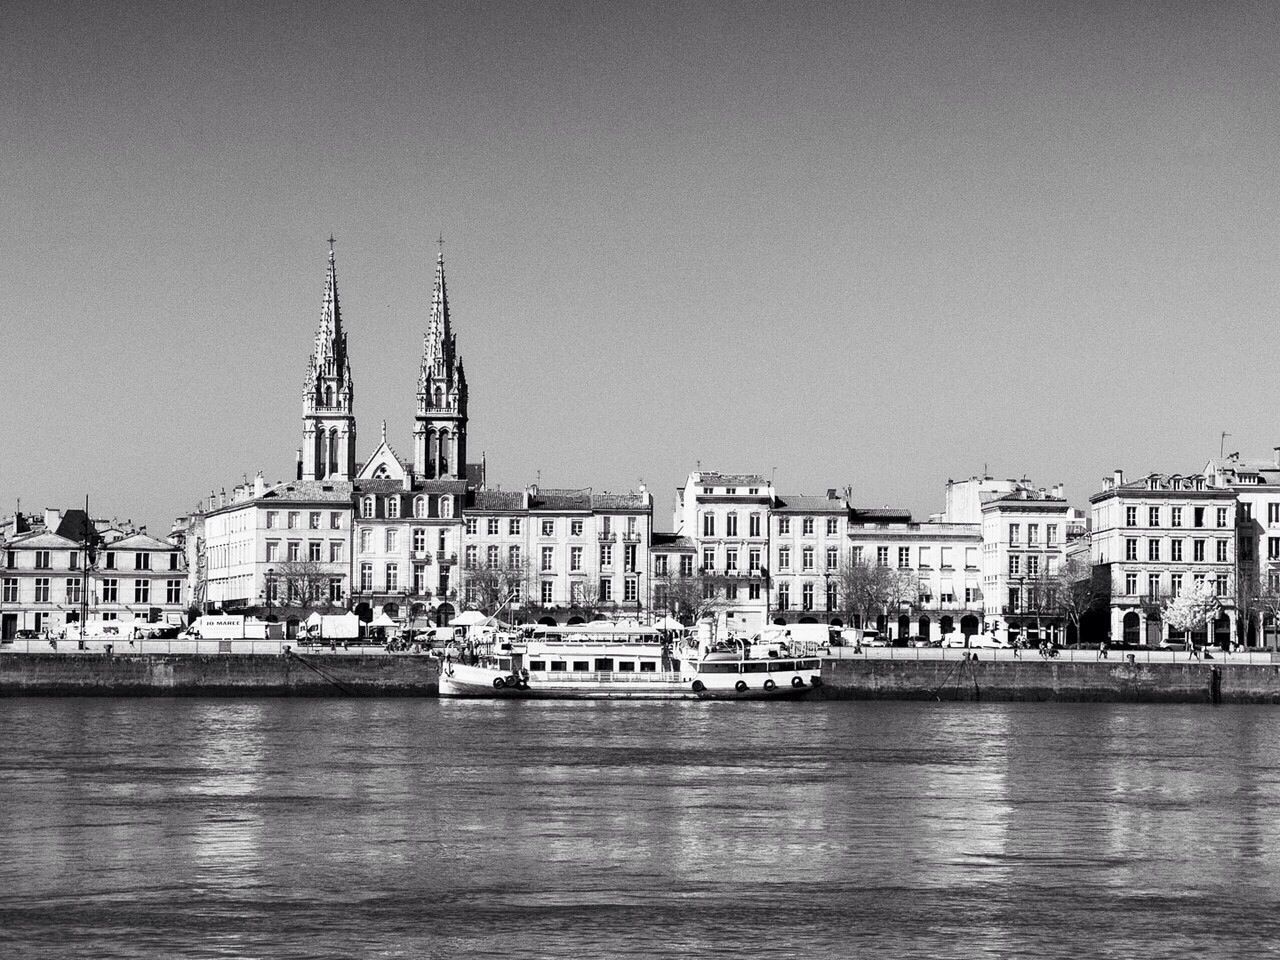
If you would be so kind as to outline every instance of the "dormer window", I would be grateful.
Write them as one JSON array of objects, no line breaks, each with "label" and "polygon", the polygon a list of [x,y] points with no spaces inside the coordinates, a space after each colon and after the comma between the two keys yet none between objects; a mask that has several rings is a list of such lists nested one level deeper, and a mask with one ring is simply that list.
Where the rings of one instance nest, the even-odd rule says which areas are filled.
[{"label": "dormer window", "polygon": [[419,496],[414,500],[414,518],[425,518],[427,515],[427,505],[426,498]]},{"label": "dormer window", "polygon": [[400,505],[399,498],[395,496],[387,497],[386,504],[386,516],[389,518],[398,518],[400,515]]},{"label": "dormer window", "polygon": [[373,518],[375,515],[375,506],[374,497],[370,496],[366,496],[362,501],[361,514],[362,518]]}]

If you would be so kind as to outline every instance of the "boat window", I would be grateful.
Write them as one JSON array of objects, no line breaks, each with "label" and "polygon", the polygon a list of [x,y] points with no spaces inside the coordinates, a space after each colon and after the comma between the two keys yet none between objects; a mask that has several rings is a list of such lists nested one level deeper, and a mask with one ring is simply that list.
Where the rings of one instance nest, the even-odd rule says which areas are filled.
[{"label": "boat window", "polygon": [[566,663],[562,661],[552,661],[550,664],[550,670],[553,672],[566,670]]},{"label": "boat window", "polygon": [[743,672],[747,673],[768,672],[770,665],[768,662],[746,662],[742,664]]},{"label": "boat window", "polygon": [[820,669],[820,660],[809,660],[801,662],[800,669],[806,669],[815,670]]},{"label": "boat window", "polygon": [[506,670],[511,670],[511,657],[503,657],[498,660],[499,669]]},{"label": "boat window", "polygon": [[594,662],[594,668],[596,672],[612,672],[614,669],[614,662],[612,658],[597,658]]},{"label": "boat window", "polygon": [[616,668],[621,672],[635,672],[635,661],[619,661]]},{"label": "boat window", "polygon": [[529,664],[529,669],[532,671],[546,671],[546,665],[545,661],[535,660],[531,660]]},{"label": "boat window", "polygon": [[794,661],[777,661],[770,664],[769,667],[771,672],[789,672],[796,669],[796,665]]},{"label": "boat window", "polygon": [[590,666],[589,661],[573,661],[573,670],[580,672],[590,672]]},{"label": "boat window", "polygon": [[734,661],[708,662],[705,661],[698,666],[698,673],[709,674],[719,674],[738,673],[738,662]]},{"label": "boat window", "polygon": [[641,661],[639,665],[640,672],[656,672],[656,663],[651,661]]}]

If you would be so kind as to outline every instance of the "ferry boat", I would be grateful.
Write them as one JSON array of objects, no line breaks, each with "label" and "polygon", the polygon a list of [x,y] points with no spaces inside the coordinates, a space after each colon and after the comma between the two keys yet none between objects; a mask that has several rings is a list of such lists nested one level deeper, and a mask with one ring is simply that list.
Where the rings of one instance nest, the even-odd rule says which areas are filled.
[{"label": "ferry boat", "polygon": [[784,644],[735,640],[718,645],[696,642],[654,627],[599,622],[573,626],[537,626],[514,634],[482,629],[447,647],[441,663],[440,695],[452,697],[721,699],[763,699],[803,694],[821,684],[821,662],[815,651],[799,657]]}]

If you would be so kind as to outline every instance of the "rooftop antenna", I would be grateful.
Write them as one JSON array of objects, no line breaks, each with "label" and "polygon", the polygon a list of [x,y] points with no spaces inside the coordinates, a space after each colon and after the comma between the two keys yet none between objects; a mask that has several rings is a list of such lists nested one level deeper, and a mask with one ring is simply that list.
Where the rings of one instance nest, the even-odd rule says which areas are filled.
[{"label": "rooftop antenna", "polygon": [[1220,459],[1222,459],[1225,447],[1225,437],[1232,436],[1230,433],[1223,431],[1220,436]]}]

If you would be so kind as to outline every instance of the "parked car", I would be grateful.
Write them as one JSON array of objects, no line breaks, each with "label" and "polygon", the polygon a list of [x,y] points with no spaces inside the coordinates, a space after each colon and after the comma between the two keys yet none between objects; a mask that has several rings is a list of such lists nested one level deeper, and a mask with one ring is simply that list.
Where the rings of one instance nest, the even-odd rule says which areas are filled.
[{"label": "parked car", "polygon": [[1011,649],[1012,645],[992,634],[980,633],[966,636],[955,632],[946,635],[941,645],[950,648],[991,649]]}]

